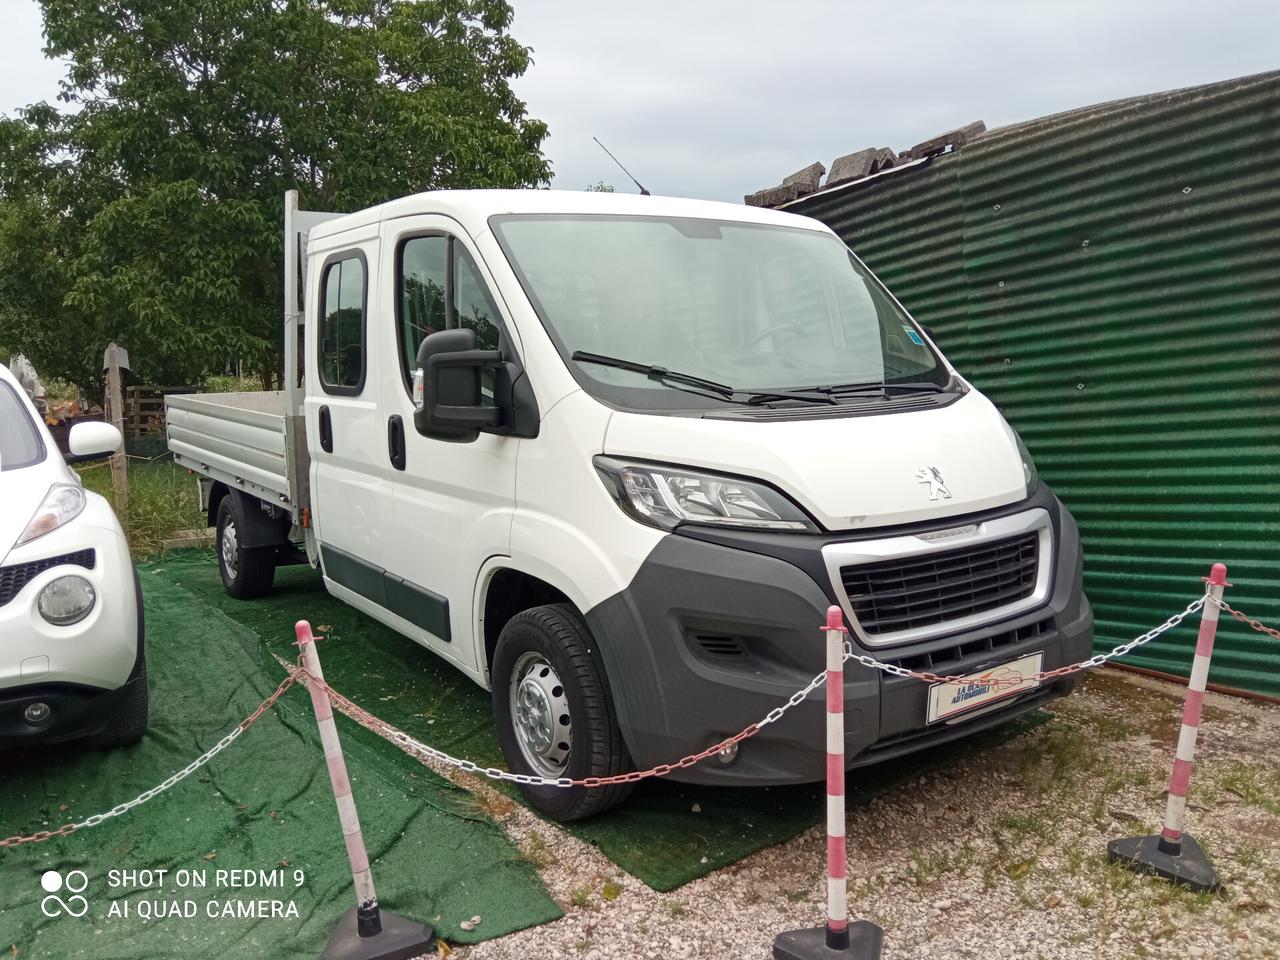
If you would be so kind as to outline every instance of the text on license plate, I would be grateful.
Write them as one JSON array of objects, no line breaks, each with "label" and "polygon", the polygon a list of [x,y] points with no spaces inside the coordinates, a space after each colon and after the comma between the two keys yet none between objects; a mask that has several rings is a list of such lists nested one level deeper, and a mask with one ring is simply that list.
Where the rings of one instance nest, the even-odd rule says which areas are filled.
[{"label": "text on license plate", "polygon": [[[1032,689],[1040,685],[1036,675],[1040,672],[1043,659],[1041,652],[970,674],[959,681],[933,684],[929,689],[927,722],[931,723]],[[1016,681],[992,683],[991,680]]]}]

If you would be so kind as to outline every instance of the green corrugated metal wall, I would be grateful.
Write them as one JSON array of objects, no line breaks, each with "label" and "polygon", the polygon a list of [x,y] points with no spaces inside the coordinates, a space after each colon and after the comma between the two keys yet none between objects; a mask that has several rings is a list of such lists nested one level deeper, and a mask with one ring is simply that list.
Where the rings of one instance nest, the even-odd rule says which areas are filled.
[{"label": "green corrugated metal wall", "polygon": [[[1025,439],[1041,471],[1079,520],[1086,552],[1086,589],[1097,611],[1097,648],[1108,648],[1160,622],[1200,592],[1199,579],[1216,560],[1230,567],[1229,603],[1280,627],[1280,77],[1279,73],[1094,107],[992,132],[931,164],[803,199],[786,209],[826,221],[862,256],[921,322],[931,325],[948,356],[999,405]],[[1280,643],[1225,619],[1210,674],[1212,682],[1280,697]],[[1126,659],[1135,665],[1186,675],[1195,631],[1185,628]]]}]

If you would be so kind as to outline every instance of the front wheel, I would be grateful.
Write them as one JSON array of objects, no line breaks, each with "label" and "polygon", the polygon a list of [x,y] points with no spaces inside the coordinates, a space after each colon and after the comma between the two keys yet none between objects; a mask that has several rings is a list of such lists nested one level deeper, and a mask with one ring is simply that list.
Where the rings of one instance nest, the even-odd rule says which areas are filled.
[{"label": "front wheel", "polygon": [[216,533],[221,579],[228,594],[239,599],[247,599],[264,595],[270,591],[275,575],[275,546],[246,548],[241,541],[241,532],[246,526],[241,499],[233,494],[224,497],[218,507]]},{"label": "front wheel", "polygon": [[[493,659],[492,692],[501,748],[511,771],[552,779],[614,776],[628,771],[632,764],[618,727],[611,695],[595,650],[595,642],[580,614],[569,604],[551,604],[523,611],[506,624],[500,635]],[[626,798],[633,786],[628,784],[596,788],[519,786],[533,808],[561,823],[581,819],[611,808]]]}]

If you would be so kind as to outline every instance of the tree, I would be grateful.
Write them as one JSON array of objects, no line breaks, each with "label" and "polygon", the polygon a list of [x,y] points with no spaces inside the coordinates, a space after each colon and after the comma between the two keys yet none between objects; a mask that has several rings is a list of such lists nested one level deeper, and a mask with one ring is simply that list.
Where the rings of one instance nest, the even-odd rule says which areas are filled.
[{"label": "tree", "polygon": [[601,180],[589,185],[585,189],[586,192],[598,192],[611,193],[615,192],[614,186]]},{"label": "tree", "polygon": [[348,211],[423,189],[545,185],[550,167],[540,152],[547,126],[529,117],[508,83],[528,69],[531,53],[508,34],[513,10],[504,0],[63,0],[42,0],[48,55],[67,58],[70,66],[60,97],[72,110],[37,104],[0,124],[0,342],[25,351],[51,375],[97,384],[102,347],[109,338],[129,346],[136,374],[152,380],[189,380],[239,361],[267,373],[279,369],[282,193],[297,187],[304,207]]}]

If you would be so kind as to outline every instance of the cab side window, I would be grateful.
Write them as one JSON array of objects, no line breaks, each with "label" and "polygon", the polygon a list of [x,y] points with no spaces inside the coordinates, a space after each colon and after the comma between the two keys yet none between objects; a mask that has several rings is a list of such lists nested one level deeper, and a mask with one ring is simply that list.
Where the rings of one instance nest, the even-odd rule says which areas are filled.
[{"label": "cab side window", "polygon": [[398,266],[400,314],[399,318],[402,366],[407,378],[416,366],[416,355],[422,340],[430,334],[447,328],[446,292],[449,239],[444,236],[413,237],[402,244]]},{"label": "cab side window", "polygon": [[[407,387],[411,383],[419,348],[425,337],[440,330],[465,327],[476,331],[478,349],[499,350],[501,339],[497,309],[470,254],[460,242],[446,235],[428,235],[408,238],[400,243],[397,263],[399,315],[397,319],[403,377]],[[487,401],[492,398],[494,371],[486,370],[482,376],[482,392]]]},{"label": "cab side window", "polygon": [[358,395],[363,387],[365,372],[366,271],[363,257],[357,254],[333,260],[325,266],[321,282],[321,299],[319,311],[319,375],[322,388],[330,394]]},{"label": "cab side window", "polygon": [[499,331],[497,325],[497,312],[480,277],[472,258],[462,246],[455,243],[454,276],[455,281],[454,300],[457,316],[457,325],[473,329],[477,335],[477,348],[486,350],[499,349]]}]

